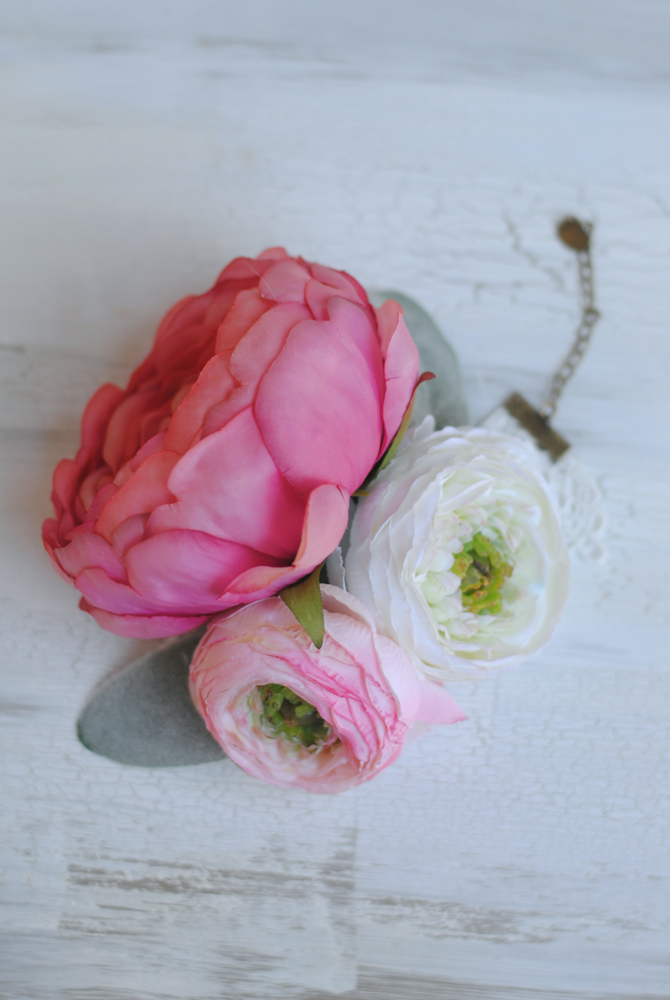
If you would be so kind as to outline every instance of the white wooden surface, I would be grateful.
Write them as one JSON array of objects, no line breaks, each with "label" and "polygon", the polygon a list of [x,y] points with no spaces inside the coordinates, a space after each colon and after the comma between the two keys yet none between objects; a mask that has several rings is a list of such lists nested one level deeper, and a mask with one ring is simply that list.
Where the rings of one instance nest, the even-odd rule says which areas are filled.
[{"label": "white wooden surface", "polygon": [[[670,997],[669,730],[670,712],[669,626],[670,97],[667,0],[433,0],[429,2],[209,2],[24,0],[2,6],[0,306],[2,469],[0,867],[2,874],[0,996],[14,1000],[117,1000],[365,997],[522,1000]],[[106,634],[76,608],[76,596],[50,569],[39,540],[55,461],[76,449],[79,412],[100,381],[123,378],[145,352],[160,314],[179,296],[206,287],[229,257],[275,244],[355,273],[365,284],[403,289],[431,310],[460,352],[475,420],[515,387],[538,402],[546,376],[565,350],[576,316],[573,259],[553,237],[553,222],[567,211],[594,220],[597,291],[604,318],[583,368],[566,394],[557,423],[602,485],[609,521],[608,560],[597,567],[576,563],[570,606],[550,647],[527,666],[490,682],[456,689],[472,721],[431,735],[371,785],[332,799],[266,788],[226,762],[173,770],[134,770],[91,755],[75,740],[74,719],[96,681],[149,646]]]}]

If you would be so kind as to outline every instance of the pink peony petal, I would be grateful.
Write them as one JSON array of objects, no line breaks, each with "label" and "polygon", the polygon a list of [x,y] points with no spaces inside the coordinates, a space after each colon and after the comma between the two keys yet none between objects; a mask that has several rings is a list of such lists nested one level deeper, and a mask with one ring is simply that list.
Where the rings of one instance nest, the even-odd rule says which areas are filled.
[{"label": "pink peony petal", "polygon": [[204,317],[204,325],[212,329],[218,329],[224,321],[239,294],[249,287],[250,281],[239,281],[226,281],[214,287],[214,294]]},{"label": "pink peony petal", "polygon": [[[386,382],[386,391],[383,414],[385,433],[381,453],[388,447],[398,430],[416,387],[419,375],[419,362],[418,351],[405,324],[400,307],[390,300],[377,312],[378,316],[388,307],[394,306],[397,322],[386,348],[384,366]],[[389,329],[385,329],[383,336],[385,337]],[[390,309],[386,315],[392,314]]]},{"label": "pink peony petal", "polygon": [[[168,338],[177,330],[189,326],[193,323],[198,321],[206,311],[207,306],[202,303],[202,296],[189,295],[180,300],[169,309],[161,321],[154,338],[154,348]],[[208,302],[212,300],[210,295]]]},{"label": "pink peony petal", "polygon": [[272,264],[261,279],[259,285],[259,290],[264,299],[279,302],[293,302],[304,304],[305,298],[305,287],[310,278],[309,272],[296,261],[289,258]]},{"label": "pink peony petal", "polygon": [[268,553],[280,559],[292,557],[298,547],[304,516],[304,504],[277,470],[262,439],[250,407],[236,416],[221,430],[203,439],[183,456],[170,475],[168,488],[178,500],[155,509],[147,527],[151,534],[178,528],[194,529]]},{"label": "pink peony petal", "polygon": [[318,282],[312,279],[306,288],[305,299],[311,315],[315,320],[322,321],[328,320],[328,303],[336,293],[331,287]]},{"label": "pink peony petal", "polygon": [[218,604],[221,609],[230,608],[249,601],[255,602],[272,596],[285,587],[297,582],[306,575],[304,571],[291,566],[283,567],[275,567],[260,566],[247,570],[229,584],[227,590],[218,597]]},{"label": "pink peony petal", "polygon": [[225,320],[219,327],[215,343],[215,350],[218,354],[224,351],[234,350],[241,339],[247,332],[261,317],[265,313],[272,308],[272,304],[262,298],[257,288],[253,288],[239,293]]},{"label": "pink peony petal", "polygon": [[[152,358],[155,371],[161,379],[170,379],[171,383],[170,395],[174,394],[183,382],[191,379],[213,354],[216,334],[216,328],[209,328],[201,321],[187,328],[177,331],[154,350]],[[146,384],[154,384],[155,379],[151,379]]]},{"label": "pink peony petal", "polygon": [[255,394],[255,387],[245,385],[235,387],[227,398],[210,409],[202,426],[199,438],[195,437],[192,443],[192,447],[200,440],[220,430],[241,412],[250,408],[254,402]]},{"label": "pink peony petal", "polygon": [[314,318],[318,320],[328,320],[328,303],[335,297],[349,301],[361,307],[358,296],[352,286],[347,283],[344,289],[335,289],[329,285],[312,279],[308,284],[305,293],[305,299]]},{"label": "pink peony petal", "polygon": [[273,261],[272,259],[240,257],[234,259],[224,268],[217,278],[216,285],[224,281],[253,278],[259,279],[272,265]]},{"label": "pink peony petal", "polygon": [[91,522],[85,522],[78,525],[70,530],[67,535],[67,541],[70,541],[82,534],[90,533],[94,532],[95,524]]},{"label": "pink peony petal", "polygon": [[113,536],[112,543],[112,548],[119,558],[122,559],[128,549],[142,541],[145,535],[146,524],[148,520],[148,514],[138,514],[130,517],[117,528]]},{"label": "pink peony petal", "polygon": [[82,569],[75,579],[75,585],[89,603],[93,606],[119,614],[137,614],[144,615],[165,612],[165,608],[140,596],[128,584],[112,580],[103,569],[96,567]]},{"label": "pink peony petal", "polygon": [[267,249],[258,255],[256,259],[259,260],[267,260],[274,261],[287,259],[289,255],[283,247],[273,247]]},{"label": "pink peony petal", "polygon": [[122,401],[109,420],[102,450],[102,456],[114,475],[119,471],[123,464],[134,456],[142,444],[140,421],[143,415],[153,409],[160,396],[159,391],[154,389],[130,395]]},{"label": "pink peony petal", "polygon": [[42,538],[44,547],[51,560],[53,566],[57,573],[69,584],[74,586],[74,581],[62,568],[56,557],[56,554],[60,547],[61,542],[58,536],[59,525],[56,520],[51,518],[44,521],[42,528]]},{"label": "pink peony petal", "polygon": [[66,510],[71,508],[81,473],[81,469],[78,463],[70,459],[63,459],[58,464],[54,472],[53,481],[52,501],[59,516]]},{"label": "pink peony petal", "polygon": [[310,318],[309,311],[305,306],[295,302],[286,302],[276,306],[259,318],[240,340],[231,357],[230,370],[233,377],[242,385],[256,386],[283,349],[290,331],[300,322]]},{"label": "pink peony petal", "polygon": [[151,512],[160,505],[170,503],[174,498],[167,486],[169,475],[181,456],[173,452],[161,451],[147,459],[133,476],[107,503],[99,516],[95,531],[111,543],[113,535],[122,522],[133,515]]},{"label": "pink peony petal", "polygon": [[229,372],[229,356],[215,355],[205,366],[191,389],[174,413],[165,437],[164,448],[181,454],[185,453],[200,430],[210,409],[224,400],[230,395],[236,384]]},{"label": "pink peony petal", "polygon": [[402,308],[393,300],[386,300],[380,308],[374,308],[374,312],[376,316],[383,359],[385,359],[389,344],[394,333],[398,325],[399,318],[402,314]]},{"label": "pink peony petal", "polygon": [[[114,478],[113,482],[119,488],[127,482],[145,460],[153,454],[155,454],[163,449],[166,432],[161,431],[146,441],[134,457],[124,464]],[[87,479],[80,490],[80,496],[85,507],[87,506],[86,501],[85,490]]]},{"label": "pink peony petal", "polygon": [[283,475],[302,494],[323,483],[338,484],[351,493],[359,487],[377,458],[382,432],[376,386],[372,383],[366,361],[350,336],[343,334],[333,322],[304,321],[293,329],[282,352],[270,369],[259,387],[255,410],[261,432],[269,450]]},{"label": "pink peony petal", "polygon": [[209,615],[187,616],[173,616],[157,615],[147,616],[114,614],[91,605],[83,598],[80,602],[80,608],[92,615],[99,625],[106,630],[119,635],[134,638],[145,639],[162,638],[185,633],[205,623],[208,619]]},{"label": "pink peony petal", "polygon": [[141,542],[126,553],[129,584],[141,595],[152,602],[184,612],[221,610],[217,598],[232,580],[251,567],[267,564],[268,557],[246,547],[196,531],[176,530],[155,535]]},{"label": "pink peony petal", "polygon": [[163,449],[167,451],[172,450],[168,448],[164,448],[165,432],[161,432],[148,439],[142,447],[130,461],[129,466],[132,472],[136,472],[146,459],[152,455],[157,453]]},{"label": "pink peony petal", "polygon": [[108,482],[103,485],[99,489],[85,516],[85,521],[90,524],[96,521],[106,504],[119,492],[119,488],[113,482]]},{"label": "pink peony petal", "polygon": [[[140,430],[139,440],[140,444],[138,454],[142,453],[146,444],[150,442],[158,436],[163,436],[169,425],[172,413],[171,406],[171,400],[166,400],[162,404],[152,411],[146,414],[141,418],[139,426]],[[142,462],[145,456],[144,454],[138,462],[138,466]]]},{"label": "pink peony petal", "polygon": [[340,297],[334,297],[329,300],[328,309],[329,317],[342,333],[350,336],[365,359],[369,373],[371,383],[375,386],[380,407],[385,397],[386,389],[384,369],[380,349],[379,336],[372,317],[368,311]]},{"label": "pink peony petal", "polygon": [[305,575],[322,562],[338,545],[347,527],[349,511],[349,496],[341,488],[326,484],[316,488],[309,496],[306,509],[300,546],[294,560],[294,565]]},{"label": "pink peony petal", "polygon": [[115,385],[108,383],[99,388],[88,403],[83,415],[81,430],[81,444],[75,460],[78,466],[83,467],[89,462],[94,455],[100,455],[107,425],[113,413],[125,397],[125,393]]},{"label": "pink peony petal", "polygon": [[97,567],[103,570],[109,577],[118,582],[127,582],[126,572],[122,563],[108,542],[104,539],[92,532],[78,534],[66,547],[57,550],[56,556],[64,571],[72,578],[76,577],[83,569]]},{"label": "pink peony petal", "polygon": [[339,291],[342,297],[369,307],[367,296],[359,283],[345,272],[335,270],[319,264],[312,264],[309,268],[314,279]]},{"label": "pink peony petal", "polygon": [[[179,301],[161,320],[150,355],[135,369],[125,391],[108,384],[93,397],[84,415],[81,447],[75,462],[62,462],[54,476],[55,521],[44,524],[44,542],[61,572],[80,581],[87,609],[105,626],[123,634],[154,635],[179,633],[221,605],[257,600],[305,576],[335,548],[346,527],[349,495],[364,479],[378,455],[386,417],[386,438],[401,406],[403,365],[406,355],[397,305],[380,311],[380,329],[363,289],[350,275],[290,256],[277,246],[253,258],[236,258],[208,292]],[[131,566],[135,588],[124,583]],[[380,358],[382,348],[388,356],[385,373]]]}]

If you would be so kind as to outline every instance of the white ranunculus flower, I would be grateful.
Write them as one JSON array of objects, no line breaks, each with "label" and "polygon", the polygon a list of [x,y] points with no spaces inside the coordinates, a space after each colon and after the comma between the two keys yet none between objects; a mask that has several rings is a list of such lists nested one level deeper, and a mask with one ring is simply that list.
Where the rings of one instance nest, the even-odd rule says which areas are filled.
[{"label": "white ranunculus flower", "polygon": [[532,451],[512,437],[482,429],[444,429],[432,433],[433,419],[428,417],[404,443],[395,459],[376,477],[369,496],[360,501],[354,518],[346,564],[346,588],[367,605],[379,629],[400,644],[422,670],[438,679],[474,679],[538,651],[548,640],[566,602],[569,574],[568,558],[554,504]]}]

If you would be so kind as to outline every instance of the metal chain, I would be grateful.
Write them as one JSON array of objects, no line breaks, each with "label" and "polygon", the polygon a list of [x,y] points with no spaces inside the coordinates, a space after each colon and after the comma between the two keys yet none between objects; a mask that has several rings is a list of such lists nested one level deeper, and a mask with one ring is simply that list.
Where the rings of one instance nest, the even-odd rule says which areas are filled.
[{"label": "metal chain", "polygon": [[560,397],[566,385],[581,362],[592,336],[594,328],[601,314],[595,307],[593,283],[593,272],[590,247],[591,224],[582,223],[575,219],[567,219],[558,228],[559,237],[575,251],[577,257],[580,294],[581,318],[575,334],[575,339],[571,349],[551,381],[548,395],[540,408],[539,413],[545,420],[549,420],[554,414]]}]

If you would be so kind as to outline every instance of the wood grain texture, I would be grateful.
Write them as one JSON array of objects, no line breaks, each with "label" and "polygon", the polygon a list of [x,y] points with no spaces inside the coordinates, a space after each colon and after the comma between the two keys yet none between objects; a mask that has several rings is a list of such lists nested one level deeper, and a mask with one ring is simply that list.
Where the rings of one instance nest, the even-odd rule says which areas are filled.
[{"label": "wood grain texture", "polygon": [[[352,4],[173,2],[40,2],[3,10],[0,278],[0,546],[2,552],[0,718],[0,996],[9,1000],[322,1000],[326,997],[485,1000],[657,1000],[670,997],[670,768],[669,575],[670,365],[670,89],[667,76],[668,5],[647,0],[554,0],[540,8],[526,0]],[[553,223],[569,212],[595,222],[596,291],[603,318],[582,369],[567,390],[555,423],[599,480],[606,503],[608,560],[597,566],[575,562],[568,610],[550,646],[529,664],[487,683],[452,686],[471,721],[430,735],[370,785],[331,799],[264,787],[225,761],[190,768],[142,770],[88,754],[76,739],[74,721],[96,682],[152,646],[106,634],[77,609],[77,595],[52,573],[38,539],[55,462],[76,450],[79,413],[102,380],[121,382],[145,352],[162,312],[181,295],[206,288],[229,257],[277,245],[350,271],[370,287],[396,287],[413,296],[435,316],[460,355],[473,419],[483,416],[515,388],[536,405],[577,321],[574,257],[554,238]]]}]

